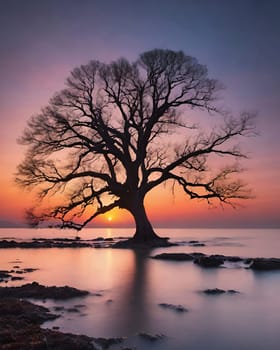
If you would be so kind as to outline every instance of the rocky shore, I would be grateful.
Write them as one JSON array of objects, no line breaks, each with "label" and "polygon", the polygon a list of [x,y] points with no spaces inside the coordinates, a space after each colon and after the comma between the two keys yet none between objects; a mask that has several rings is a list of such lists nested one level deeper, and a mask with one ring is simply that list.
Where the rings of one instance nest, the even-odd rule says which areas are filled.
[{"label": "rocky shore", "polygon": [[[36,305],[25,300],[19,299],[20,292],[23,291],[24,297],[34,297],[38,291],[38,285],[36,282],[20,287],[2,287],[0,291],[0,349],[3,350],[64,350],[97,350],[93,343],[93,338],[81,335],[76,335],[57,331],[49,329],[44,329],[40,327],[41,323],[60,317],[60,315],[51,313],[46,307]],[[60,293],[52,295],[48,294],[48,297],[61,298],[64,292],[66,297],[72,297],[72,288],[68,287],[52,287],[52,290],[40,285],[41,289],[47,288],[48,292],[57,291]],[[81,291],[82,295],[85,292]]]},{"label": "rocky shore", "polygon": [[[41,285],[35,282],[16,287],[0,287],[0,350],[93,350],[108,349],[111,345],[122,343],[124,338],[95,338],[86,336],[60,332],[56,329],[47,329],[41,328],[42,323],[52,320],[62,316],[58,313],[52,313],[48,308],[34,304],[21,298],[66,300],[67,299],[86,296],[89,292],[67,286],[59,287],[56,286],[48,287]],[[57,312],[64,310],[64,307],[57,307],[53,309]],[[84,306],[85,305],[77,305],[76,308]]]},{"label": "rocky shore", "polygon": [[115,243],[124,238],[119,238],[117,239],[100,237],[92,239],[87,240],[83,240],[78,237],[72,238],[50,238],[52,239],[44,238],[33,238],[32,240],[24,241],[19,241],[12,239],[4,239],[0,240],[0,249],[15,248],[24,248],[28,249],[45,248],[85,248],[89,247],[98,248],[106,248],[110,247]]},{"label": "rocky shore", "polygon": [[196,264],[204,268],[209,268],[226,267],[229,263],[238,264],[235,266],[245,268],[257,271],[265,271],[280,270],[280,258],[243,258],[236,256],[214,255],[207,255],[203,253],[163,253],[150,257],[157,260],[180,261],[191,261]]}]

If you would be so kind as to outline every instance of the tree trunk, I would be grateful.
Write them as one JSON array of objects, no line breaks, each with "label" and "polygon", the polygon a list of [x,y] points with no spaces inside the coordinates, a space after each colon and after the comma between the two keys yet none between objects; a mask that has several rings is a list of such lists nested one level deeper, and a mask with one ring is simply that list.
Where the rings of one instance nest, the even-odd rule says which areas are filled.
[{"label": "tree trunk", "polygon": [[141,242],[146,242],[153,241],[161,239],[154,231],[152,226],[146,214],[146,212],[144,206],[143,200],[136,203],[134,204],[132,208],[129,208],[129,210],[133,216],[135,221],[136,227],[136,231],[133,237],[133,240]]}]

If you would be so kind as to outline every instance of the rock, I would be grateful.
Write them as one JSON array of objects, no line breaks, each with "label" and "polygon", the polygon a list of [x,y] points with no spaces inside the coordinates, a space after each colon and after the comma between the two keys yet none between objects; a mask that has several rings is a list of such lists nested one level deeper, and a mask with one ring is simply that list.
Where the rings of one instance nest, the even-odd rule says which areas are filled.
[{"label": "rock", "polygon": [[33,240],[31,241],[24,241],[18,242],[13,240],[7,241],[9,240],[1,240],[0,243],[0,248],[55,248],[65,248],[69,247],[74,248],[89,247],[93,246],[89,243],[76,239],[58,238],[54,239],[33,238]]},{"label": "rock", "polygon": [[189,310],[184,307],[185,306],[180,305],[176,305],[164,303],[161,303],[158,305],[164,308],[172,310],[178,312],[186,312]]},{"label": "rock", "polygon": [[25,273],[28,273],[33,272],[39,270],[36,268],[25,268],[21,270]]},{"label": "rock", "polygon": [[94,239],[91,240],[95,242],[104,241],[104,237],[98,237]]},{"label": "rock", "polygon": [[256,259],[252,259],[252,263],[250,267],[251,269],[256,270],[264,271],[273,270],[279,270],[280,268],[280,259],[278,258],[254,258]]},{"label": "rock", "polygon": [[143,332],[139,332],[141,333],[138,333],[138,336],[148,341],[153,342],[157,341],[164,338],[164,335],[162,334],[157,334],[153,335],[148,333]]},{"label": "rock", "polygon": [[203,293],[211,295],[223,294],[227,292],[226,291],[222,289],[216,288],[212,289],[207,289],[203,291]]},{"label": "rock", "polygon": [[81,311],[77,308],[73,307],[71,308],[65,309],[67,312],[72,313],[78,313]]},{"label": "rock", "polygon": [[22,280],[24,279],[24,277],[16,276],[12,276],[11,279],[11,281]]},{"label": "rock", "polygon": [[0,270],[0,278],[2,279],[6,278],[10,278],[11,277],[9,273],[9,271],[5,270]]},{"label": "rock", "polygon": [[[77,335],[68,333],[63,333],[53,330],[40,328],[40,324],[46,321],[55,319],[59,315],[51,314],[48,309],[42,306],[35,305],[27,301],[15,299],[16,298],[0,298],[0,349],[15,350],[98,350],[92,343],[93,338],[81,335]],[[53,328],[58,329],[58,327]]]},{"label": "rock", "polygon": [[67,299],[71,298],[84,296],[89,294],[89,292],[81,290],[67,286],[60,287],[54,286],[48,287],[41,285],[36,282],[26,284],[19,287],[0,287],[0,297],[11,297],[22,298],[45,299]]},{"label": "rock", "polygon": [[0,298],[0,311],[1,319],[4,317],[16,317],[18,321],[22,320],[29,323],[34,324],[40,324],[46,321],[55,319],[60,316],[55,314],[51,314],[48,309],[42,306],[35,305],[29,302],[24,300],[20,300],[13,298]]},{"label": "rock", "polygon": [[194,260],[194,263],[206,268],[217,267],[223,264],[224,262],[224,256],[216,255],[210,255],[212,256],[208,256],[198,257],[198,258]]},{"label": "rock", "polygon": [[151,258],[161,260],[182,261],[190,261],[194,260],[194,256],[192,254],[182,253],[162,253],[157,255],[151,257]]},{"label": "rock", "polygon": [[151,256],[152,259],[163,260],[181,261],[190,261],[195,259],[195,257],[193,254],[181,253],[163,253],[153,256]]},{"label": "rock", "polygon": [[119,241],[115,243],[110,247],[115,248],[134,249],[141,250],[148,250],[153,248],[164,247],[168,247],[177,245],[177,244],[169,242],[169,238],[158,238],[153,240],[142,242],[143,241],[138,241],[132,238],[131,239],[123,240]]},{"label": "rock", "polygon": [[196,240],[192,240],[188,241],[188,244],[195,247],[206,246],[205,244],[200,242]]},{"label": "rock", "polygon": [[56,311],[64,311],[65,309],[65,307],[61,306],[55,306],[54,309]]},{"label": "rock", "polygon": [[227,290],[227,291],[222,289],[216,288],[212,289],[207,289],[202,292],[209,295],[218,295],[227,293],[230,294],[234,294],[239,293],[238,291],[234,290]]},{"label": "rock", "polygon": [[104,338],[100,337],[98,338],[94,338],[94,342],[95,342],[103,348],[101,349],[107,349],[111,346],[117,344],[119,344],[123,342],[125,338],[116,337],[114,338]]}]

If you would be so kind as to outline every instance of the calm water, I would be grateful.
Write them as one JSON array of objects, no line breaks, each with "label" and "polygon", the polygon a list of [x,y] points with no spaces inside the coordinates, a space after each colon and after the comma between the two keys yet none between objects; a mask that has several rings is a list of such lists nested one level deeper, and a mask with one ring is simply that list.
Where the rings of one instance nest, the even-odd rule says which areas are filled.
[{"label": "calm water", "polygon": [[[171,350],[206,350],[279,349],[280,339],[280,272],[255,272],[240,268],[203,269],[191,262],[172,262],[152,260],[146,257],[164,251],[217,253],[247,257],[280,257],[280,230],[226,230],[216,229],[210,230],[200,229],[158,229],[157,232],[163,236],[168,236],[175,241],[186,241],[195,239],[206,243],[206,247],[191,247],[187,245],[154,250],[145,256],[130,250],[98,249],[87,248],[75,249],[10,249],[0,250],[0,269],[10,269],[17,258],[22,261],[21,268],[34,267],[40,270],[25,275],[27,283],[34,280],[46,285],[69,285],[95,293],[100,292],[101,296],[89,296],[75,300],[54,302],[48,301],[44,304],[51,308],[58,305],[69,308],[77,304],[85,304],[80,313],[64,312],[63,317],[45,324],[45,327],[59,326],[62,331],[105,337],[120,336],[128,337],[125,346],[134,346],[138,349]],[[0,229],[0,237],[14,237],[21,239],[36,237],[74,237],[74,232],[48,230]],[[126,236],[131,235],[132,229],[88,229],[79,234],[83,238]],[[242,293],[235,295],[206,296],[200,291],[207,288],[237,289]],[[152,344],[135,336],[141,331],[153,334],[165,334],[165,338]],[[171,310],[160,308],[159,303],[181,304],[190,310],[185,313],[177,313]],[[14,285],[22,283],[14,281]]]}]

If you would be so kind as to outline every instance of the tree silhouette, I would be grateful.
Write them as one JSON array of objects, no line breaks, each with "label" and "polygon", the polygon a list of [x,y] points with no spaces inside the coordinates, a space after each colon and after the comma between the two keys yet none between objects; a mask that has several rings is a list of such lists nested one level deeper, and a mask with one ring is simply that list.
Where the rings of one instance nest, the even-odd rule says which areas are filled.
[{"label": "tree silhouette", "polygon": [[31,118],[19,142],[28,146],[25,159],[18,167],[17,182],[26,188],[36,187],[40,201],[44,203],[52,196],[60,197],[59,203],[40,211],[38,207],[28,211],[28,220],[34,227],[42,221],[49,220],[63,228],[81,229],[96,217],[117,207],[127,209],[135,219],[136,231],[133,240],[152,242],[159,240],[147,217],[144,206],[145,195],[159,185],[168,181],[178,184],[190,199],[217,200],[221,203],[232,203],[232,199],[249,198],[245,184],[230,177],[240,171],[237,165],[227,166],[215,173],[210,164],[214,156],[246,157],[237,146],[233,145],[232,140],[241,136],[249,136],[254,132],[250,113],[243,113],[237,120],[225,116],[222,126],[203,133],[191,122],[187,114],[191,109],[215,113],[219,112],[215,106],[216,94],[221,87],[217,81],[208,77],[207,68],[182,52],[156,49],[141,54],[138,60],[132,63],[123,58],[109,64],[93,61],[74,69],[66,81],[66,88],[55,95],[41,113]]}]

